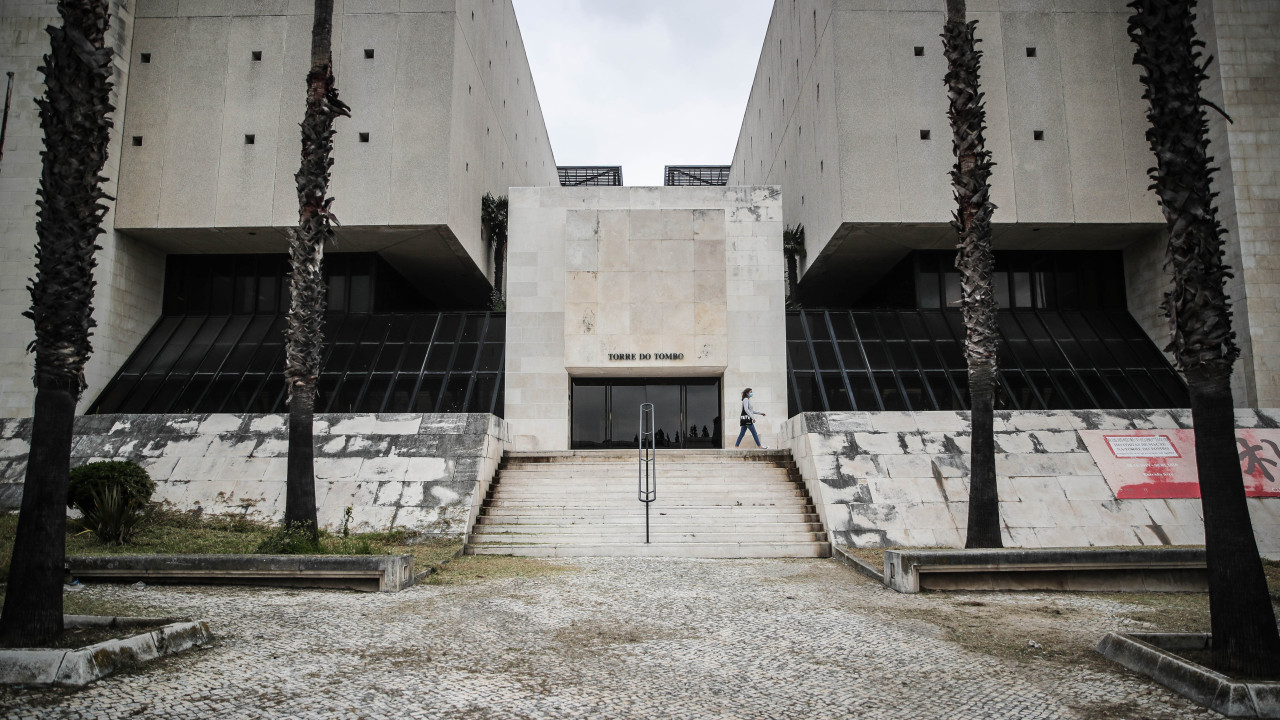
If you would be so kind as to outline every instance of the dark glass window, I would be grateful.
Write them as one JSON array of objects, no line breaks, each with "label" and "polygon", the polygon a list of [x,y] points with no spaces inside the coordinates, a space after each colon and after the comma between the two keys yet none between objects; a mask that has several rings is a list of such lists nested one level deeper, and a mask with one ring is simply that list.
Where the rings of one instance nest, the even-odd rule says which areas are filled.
[{"label": "dark glass window", "polygon": [[[961,313],[952,310],[926,309],[922,310],[806,310],[789,312],[787,352],[791,382],[788,394],[791,414],[805,411],[966,409],[968,404],[967,367],[963,352],[964,327]],[[1186,386],[1132,317],[1122,310],[1061,311],[1022,309],[1001,311],[997,319],[1000,332],[998,407],[1006,409],[1183,408],[1188,404]],[[830,325],[834,339],[825,331]]]},{"label": "dark glass window", "polygon": [[[501,415],[505,323],[502,314],[478,313],[351,314],[331,311],[325,321],[326,346],[318,386],[317,410],[324,412],[491,412]],[[283,369],[285,317],[273,315],[213,315],[162,317],[90,408],[92,413],[285,412]],[[458,342],[460,336],[483,342]]]}]

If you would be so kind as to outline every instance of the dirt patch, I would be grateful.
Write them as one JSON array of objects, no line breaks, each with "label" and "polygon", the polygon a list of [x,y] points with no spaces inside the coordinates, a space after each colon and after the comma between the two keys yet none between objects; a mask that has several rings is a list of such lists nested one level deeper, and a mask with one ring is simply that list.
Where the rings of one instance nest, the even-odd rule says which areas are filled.
[{"label": "dirt patch", "polygon": [[436,571],[427,577],[425,583],[431,585],[446,585],[469,584],[488,580],[512,578],[538,578],[576,570],[574,568],[539,558],[493,555],[467,555],[457,557],[437,567]]},{"label": "dirt patch", "polygon": [[884,565],[884,550],[887,548],[848,548],[842,547],[841,549],[854,557],[879,570],[882,570]]},{"label": "dirt patch", "polygon": [[556,631],[553,636],[555,642],[564,647],[575,649],[638,643],[655,638],[654,631],[639,626],[613,622],[603,622],[594,620],[572,621],[570,625]]}]

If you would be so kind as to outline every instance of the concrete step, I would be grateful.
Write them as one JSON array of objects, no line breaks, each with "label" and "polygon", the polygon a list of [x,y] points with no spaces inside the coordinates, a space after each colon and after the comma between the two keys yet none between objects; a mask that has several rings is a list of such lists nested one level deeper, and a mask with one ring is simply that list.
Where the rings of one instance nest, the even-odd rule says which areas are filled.
[{"label": "concrete step", "polygon": [[656,464],[658,499],[650,507],[651,544],[644,544],[645,506],[637,499],[638,475],[635,450],[519,453],[508,453],[500,466],[491,495],[485,500],[467,547],[469,553],[551,556],[578,555],[647,555],[697,557],[823,557],[831,554],[819,519],[803,485],[796,481],[795,465],[788,451],[659,451]]},{"label": "concrete step", "polygon": [[[816,513],[811,503],[799,498],[790,498],[782,502],[767,500],[749,501],[729,499],[724,501],[706,500],[683,500],[660,497],[650,504],[652,512],[706,513],[715,511],[730,512],[754,508],[756,512]],[[579,498],[566,500],[546,499],[512,500],[490,500],[483,510],[494,510],[503,509],[522,512],[530,510],[576,509],[594,513],[607,512],[624,514],[634,512],[644,513],[644,505],[634,495],[625,499],[611,500],[602,498],[588,499]]]},{"label": "concrete step", "polygon": [[[681,462],[675,465],[665,461],[651,467],[660,474],[675,475],[694,475],[704,473],[733,473],[741,475],[786,473],[791,470],[790,465],[779,462]],[[611,462],[599,464],[584,462],[571,462],[561,465],[550,462],[538,462],[538,464],[520,465],[504,465],[498,468],[499,473],[537,474],[542,473],[630,473],[634,475],[640,468],[633,462]]]},{"label": "concrete step", "polygon": [[[644,509],[604,510],[593,509],[585,510],[580,507],[551,507],[535,514],[522,509],[492,509],[485,507],[476,520],[477,527],[482,524],[554,524],[559,525],[577,523],[622,523],[644,517]],[[819,523],[817,512],[804,512],[799,509],[768,509],[764,507],[693,507],[685,510],[657,509],[650,510],[650,518],[661,518],[668,521],[686,521],[690,523],[721,523],[728,520],[737,523]]]},{"label": "concrete step", "polygon": [[[502,471],[496,476],[500,481],[517,482],[621,482],[629,480],[634,483],[639,477],[635,469],[617,472],[536,471],[526,472]],[[655,475],[660,481],[664,481],[692,484],[729,485],[744,482],[772,482],[787,481],[791,476],[788,470],[780,469],[771,469],[740,473],[678,473],[660,471]]]},{"label": "concrete step", "polygon": [[[746,466],[778,464],[786,466],[795,462],[787,454],[761,453],[757,455],[720,457],[710,456],[668,456],[660,453],[653,461],[660,465],[675,464],[704,465],[741,465]],[[641,459],[633,452],[623,456],[602,458],[577,456],[563,457],[548,457],[544,456],[521,458],[508,457],[503,460],[500,467],[550,465],[565,466],[588,465],[630,465],[634,467]]]},{"label": "concrete step", "polygon": [[[564,499],[591,502],[598,500],[637,499],[638,488],[633,486],[606,490],[600,489],[587,489],[559,491],[545,488],[499,487],[492,494],[493,500],[506,499]],[[715,502],[741,500],[757,500],[762,499],[779,500],[805,497],[799,488],[753,488],[735,492],[689,488],[665,488],[659,485],[656,497],[682,500],[695,499],[704,499]]]},{"label": "concrete step", "polygon": [[831,552],[829,542],[804,542],[782,543],[760,542],[726,543],[706,543],[684,542],[646,544],[635,542],[631,543],[611,543],[592,545],[499,545],[467,546],[465,553],[472,554],[515,555],[537,557],[602,556],[631,556],[709,558],[806,558],[829,557]]},{"label": "concrete step", "polygon": [[[643,533],[645,525],[642,517],[614,522],[585,521],[560,524],[506,523],[486,523],[475,526],[473,536],[487,536],[509,534],[540,535],[553,534],[608,534],[615,531],[624,534],[638,530]],[[654,532],[685,534],[732,532],[754,533],[797,532],[822,534],[821,523],[766,522],[740,522],[729,520],[721,522],[705,522],[690,520],[674,522],[666,518],[651,518],[650,529]]]},{"label": "concrete step", "polygon": [[[735,470],[744,473],[767,473],[767,471],[787,470],[795,466],[795,462],[775,460],[758,460],[749,462],[703,461],[671,461],[657,460],[649,467],[661,470],[699,471],[712,470]],[[498,466],[499,470],[507,471],[511,470],[534,471],[565,470],[587,471],[636,469],[642,466],[635,460],[625,462],[621,461],[611,462],[505,462]]]},{"label": "concrete step", "polygon": [[[477,547],[495,544],[502,545],[549,545],[553,546],[590,545],[644,541],[644,531],[642,527],[630,532],[570,533],[540,534],[481,534],[473,537],[470,542]],[[661,532],[651,528],[650,534],[651,542],[663,544],[676,543],[751,543],[768,542],[772,543],[817,542],[824,540],[820,535],[809,532],[779,532],[767,535],[756,532],[709,532],[693,533]]]}]

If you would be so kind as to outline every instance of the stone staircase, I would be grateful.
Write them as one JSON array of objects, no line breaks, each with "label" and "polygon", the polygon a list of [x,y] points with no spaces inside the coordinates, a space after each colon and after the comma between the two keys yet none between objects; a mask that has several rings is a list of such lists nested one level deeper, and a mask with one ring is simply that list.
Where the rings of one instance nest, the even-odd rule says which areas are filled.
[{"label": "stone staircase", "polygon": [[466,545],[465,553],[535,556],[666,556],[714,558],[829,557],[831,550],[818,516],[788,451],[664,450],[657,451],[658,498],[650,506],[650,544],[645,544],[645,507],[637,498],[637,451],[602,451],[516,452],[505,454]]}]

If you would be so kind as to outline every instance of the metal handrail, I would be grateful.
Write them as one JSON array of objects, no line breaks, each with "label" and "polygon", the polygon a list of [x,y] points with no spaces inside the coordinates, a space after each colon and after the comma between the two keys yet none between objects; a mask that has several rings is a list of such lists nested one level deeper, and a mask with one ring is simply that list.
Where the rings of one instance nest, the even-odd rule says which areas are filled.
[{"label": "metal handrail", "polygon": [[640,407],[640,417],[638,446],[638,499],[645,504],[645,514],[646,544],[650,543],[650,504],[657,499],[655,415],[653,403],[642,403]]}]

